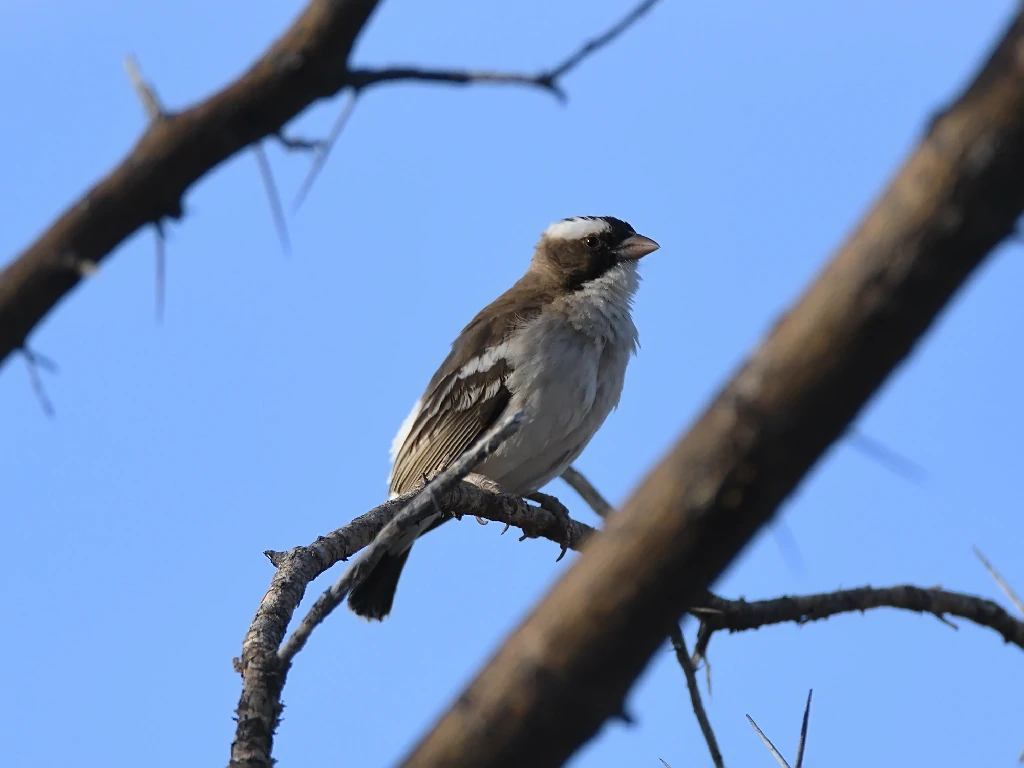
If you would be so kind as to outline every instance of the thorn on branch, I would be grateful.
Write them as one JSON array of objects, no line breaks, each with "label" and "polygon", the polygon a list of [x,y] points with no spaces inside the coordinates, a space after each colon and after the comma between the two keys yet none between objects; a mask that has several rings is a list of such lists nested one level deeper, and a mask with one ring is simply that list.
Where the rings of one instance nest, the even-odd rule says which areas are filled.
[{"label": "thorn on branch", "polygon": [[791,768],[773,744],[758,726],[750,715],[746,713],[746,717],[754,729],[765,745],[783,768]]},{"label": "thorn on branch", "polygon": [[153,224],[156,236],[155,243],[155,303],[154,307],[156,324],[162,324],[164,315],[166,290],[166,234],[162,219],[157,219]]},{"label": "thorn on branch", "polygon": [[920,465],[877,440],[868,436],[855,428],[851,428],[847,435],[848,444],[859,452],[895,474],[912,483],[921,486],[926,484],[928,477],[927,471]]},{"label": "thorn on branch", "polygon": [[289,235],[281,201],[273,176],[270,164],[262,142],[257,142],[252,145],[254,154],[268,200],[280,244],[285,255],[290,255],[291,251]]},{"label": "thorn on branch", "polygon": [[973,546],[973,551],[999,587],[1005,594],[1021,616],[1024,616],[1024,600],[1022,600],[1000,574],[996,570],[977,546]]},{"label": "thorn on branch", "polygon": [[[803,716],[799,742],[798,744],[796,760],[793,768],[802,768],[808,730],[809,718],[813,689],[810,689],[807,699]],[[769,739],[761,730],[749,714],[746,717],[769,750],[783,768],[790,768],[788,764]]]},{"label": "thorn on branch", "polygon": [[40,373],[40,369],[55,375],[58,371],[56,364],[50,359],[41,354],[30,349],[27,345],[23,345],[20,350],[25,359],[31,386],[36,397],[45,415],[50,418],[55,417],[55,409],[45,390]]},{"label": "thorn on branch", "polygon": [[809,693],[807,699],[803,716],[800,737],[798,744],[796,759],[794,768],[802,768],[804,754],[809,722],[809,716],[813,692],[813,689],[809,689]]},{"label": "thorn on branch", "polygon": [[124,67],[131,83],[150,121],[154,122],[166,118],[167,114],[164,110],[157,96],[154,88],[143,79],[135,56],[130,54],[125,58]]},{"label": "thorn on branch", "polygon": [[304,201],[312,186],[325,164],[329,153],[353,113],[359,94],[358,89],[353,89],[351,97],[345,104],[335,121],[327,138],[313,148],[314,158],[312,165],[297,194],[292,207],[293,212],[297,211]]}]

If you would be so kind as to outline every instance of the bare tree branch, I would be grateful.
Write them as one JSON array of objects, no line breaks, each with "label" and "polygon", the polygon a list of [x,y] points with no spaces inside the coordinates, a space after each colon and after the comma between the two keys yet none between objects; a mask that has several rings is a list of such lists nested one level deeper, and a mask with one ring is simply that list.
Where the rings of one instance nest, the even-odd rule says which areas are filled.
[{"label": "bare tree branch", "polygon": [[580,471],[571,466],[560,476],[591,508],[599,517],[604,518],[614,511],[612,506]]},{"label": "bare tree branch", "polygon": [[682,438],[559,581],[455,700],[472,706],[453,705],[412,750],[402,765],[558,766],[596,733],[605,719],[621,711],[625,695],[676,622],[767,521],[920,338],[963,283],[1016,224],[1024,206],[1024,19],[1018,16],[967,91],[938,118],[851,237]]},{"label": "bare tree branch", "polygon": [[[82,280],[83,267],[93,269],[135,231],[148,224],[183,216],[183,196],[196,181],[233,155],[268,136],[280,137],[284,125],[314,102],[331,97],[350,85],[357,91],[376,83],[409,78],[449,82],[496,81],[493,77],[442,77],[427,70],[348,70],[348,58],[355,42],[380,0],[311,0],[295,22],[239,79],[195,106],[178,113],[166,112],[131,58],[125,66],[151,121],[137,144],[118,166],[77,200],[35,241],[0,272],[0,364],[25,344],[27,337],[47,313]],[[622,20],[543,75],[550,84],[530,83],[558,92],[557,81],[590,55],[615,39],[653,6],[656,0],[644,0]],[[327,153],[323,143],[317,143],[320,152]]]},{"label": "bare tree branch", "polygon": [[[237,711],[238,723],[235,741],[232,746],[232,766],[268,766],[272,764],[271,747],[281,710],[281,693],[287,671],[278,654],[288,626],[308,584],[328,569],[367,547],[409,502],[419,494],[418,490],[388,501],[311,544],[284,552],[264,552],[277,569],[243,642],[241,658],[235,660],[235,668],[243,676],[243,688]],[[495,493],[464,481],[440,496],[440,508],[454,517],[475,516],[519,528],[530,538],[542,537],[578,550],[596,531],[587,525],[571,520],[566,523],[549,511],[528,504],[518,496]]]},{"label": "bare tree branch", "polygon": [[678,662],[684,673],[691,701],[692,707],[716,768],[724,768],[724,762],[715,736],[702,703],[694,668],[681,629],[679,625],[673,625],[669,635]]},{"label": "bare tree branch", "polygon": [[981,597],[933,588],[929,589],[908,585],[899,585],[885,588],[866,587],[800,596],[788,596],[752,602],[725,599],[709,593],[701,601],[701,607],[690,612],[701,621],[702,630],[694,653],[702,655],[712,632],[723,630],[734,632],[753,630],[776,624],[793,622],[801,624],[822,620],[838,614],[865,611],[880,608],[892,608],[933,615],[940,619],[947,615],[957,616],[999,633],[1006,643],[1011,643],[1024,650],[1024,622],[1015,618],[995,602]]}]

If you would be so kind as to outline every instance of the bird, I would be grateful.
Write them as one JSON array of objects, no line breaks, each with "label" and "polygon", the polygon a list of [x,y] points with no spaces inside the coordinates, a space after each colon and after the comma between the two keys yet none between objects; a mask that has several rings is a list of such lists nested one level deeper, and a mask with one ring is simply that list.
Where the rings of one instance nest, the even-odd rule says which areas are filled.
[{"label": "bird", "polygon": [[[554,222],[542,233],[526,272],[509,289],[479,312],[463,329],[396,434],[391,447],[392,468],[388,479],[390,499],[410,491],[454,461],[506,413],[524,412],[521,428],[478,467],[475,473],[509,493],[534,500],[553,512],[565,511],[555,498],[538,492],[576,460],[620,400],[628,362],[638,349],[638,333],[631,316],[632,302],[639,285],[638,261],[660,247],[654,240],[637,233],[628,222],[609,216],[576,216]],[[356,615],[382,621],[391,611],[399,579],[415,539],[445,521],[440,512],[391,545],[370,572],[349,594],[348,605]]]}]

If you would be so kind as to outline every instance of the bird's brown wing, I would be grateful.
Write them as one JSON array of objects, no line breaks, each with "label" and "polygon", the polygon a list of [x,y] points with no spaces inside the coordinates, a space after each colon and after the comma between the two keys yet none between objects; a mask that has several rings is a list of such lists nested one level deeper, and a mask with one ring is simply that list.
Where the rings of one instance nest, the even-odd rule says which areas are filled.
[{"label": "bird's brown wing", "polygon": [[433,377],[424,394],[418,414],[396,456],[390,484],[390,493],[403,493],[416,487],[425,475],[429,477],[446,467],[466,450],[501,417],[511,398],[506,382],[512,370],[507,360],[498,353],[484,358],[485,350],[497,350],[516,329],[537,316],[550,298],[541,285],[528,292],[516,289],[532,277],[528,274],[515,286],[478,314],[453,344],[451,352]]}]

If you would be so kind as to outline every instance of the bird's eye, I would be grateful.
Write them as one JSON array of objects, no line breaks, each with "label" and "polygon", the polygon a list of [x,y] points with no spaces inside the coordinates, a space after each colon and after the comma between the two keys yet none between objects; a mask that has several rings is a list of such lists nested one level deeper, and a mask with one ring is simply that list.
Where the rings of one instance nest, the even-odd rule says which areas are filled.
[{"label": "bird's eye", "polygon": [[594,235],[590,235],[585,237],[583,241],[587,248],[591,249],[595,249],[599,246],[600,242],[599,238]]}]

